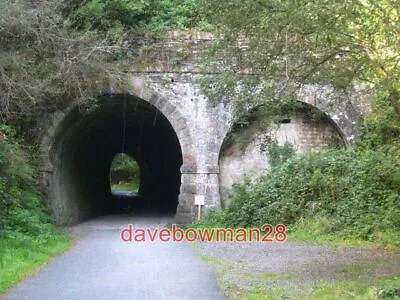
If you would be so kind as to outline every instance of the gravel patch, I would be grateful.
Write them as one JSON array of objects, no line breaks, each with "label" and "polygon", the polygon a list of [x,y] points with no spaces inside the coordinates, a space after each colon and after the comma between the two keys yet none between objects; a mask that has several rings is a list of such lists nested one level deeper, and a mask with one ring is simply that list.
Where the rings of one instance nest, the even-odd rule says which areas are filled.
[{"label": "gravel patch", "polygon": [[313,285],[323,282],[331,283],[346,280],[353,280],[361,278],[369,279],[382,278],[396,275],[400,273],[400,252],[374,248],[351,248],[331,246],[312,245],[300,242],[268,243],[250,242],[246,243],[230,242],[197,242],[195,248],[200,255],[205,255],[219,262],[216,266],[219,271],[222,280],[226,286],[235,286],[240,289],[260,286],[291,291],[294,295],[305,295],[311,292]]}]

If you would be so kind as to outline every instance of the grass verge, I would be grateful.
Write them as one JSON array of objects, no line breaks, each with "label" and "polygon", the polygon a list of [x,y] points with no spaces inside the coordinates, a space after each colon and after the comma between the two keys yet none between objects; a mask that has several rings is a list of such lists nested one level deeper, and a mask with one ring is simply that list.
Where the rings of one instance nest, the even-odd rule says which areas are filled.
[{"label": "grass verge", "polygon": [[111,190],[114,191],[125,191],[137,193],[139,189],[139,184],[135,182],[127,182],[129,183],[114,184],[111,186]]},{"label": "grass verge", "polygon": [[397,237],[397,234],[389,230],[378,232],[371,236],[369,240],[364,239],[358,236],[340,233],[330,233],[329,231],[330,221],[322,218],[310,218],[305,220],[299,221],[292,225],[288,229],[288,240],[310,242],[314,244],[319,244],[340,246],[347,247],[378,247],[392,249],[400,249],[400,242]]},{"label": "grass verge", "polygon": [[35,273],[51,259],[69,249],[73,243],[71,237],[65,233],[55,233],[45,241],[29,238],[23,240],[9,239],[0,240],[0,295],[6,292],[9,288],[13,287],[19,282],[28,276]]},{"label": "grass verge", "polygon": [[[271,273],[251,274],[241,275],[244,279],[249,280],[254,279],[254,282],[240,285],[230,282],[225,278],[225,274],[232,271],[237,266],[231,262],[223,261],[219,261],[207,255],[202,254],[200,257],[204,262],[216,269],[218,283],[226,295],[231,299],[261,300],[294,299],[330,299],[361,299],[365,300],[382,299],[400,299],[400,272],[397,276],[379,279],[375,278],[367,278],[362,276],[364,269],[357,266],[348,265],[348,269],[351,270],[352,279],[333,282],[319,281],[313,284],[298,282],[300,278],[294,274],[286,273]],[[287,282],[283,287],[279,287],[278,281],[283,281]],[[291,285],[292,280],[296,282]]]},{"label": "grass verge", "polygon": [[[322,218],[308,218],[297,222],[294,224],[287,227],[287,241],[300,241],[320,245],[327,245],[347,247],[385,248],[395,250],[400,250],[400,241],[397,237],[398,234],[389,230],[378,232],[369,240],[356,236],[348,234],[344,234],[340,232],[336,233],[330,233],[329,231],[330,221]],[[192,228],[204,230],[206,229],[210,230],[220,228],[227,228],[223,223],[207,218],[200,221],[195,222],[190,225],[182,226],[180,227],[184,229]],[[215,234],[213,236],[213,240],[217,240]]]},{"label": "grass verge", "polygon": [[344,281],[331,284],[333,283],[322,282],[315,286],[313,291],[309,299],[319,299],[323,300],[334,299],[366,299],[364,300],[373,299],[400,299],[400,273],[398,276],[379,280],[366,280],[363,278],[351,281]]}]

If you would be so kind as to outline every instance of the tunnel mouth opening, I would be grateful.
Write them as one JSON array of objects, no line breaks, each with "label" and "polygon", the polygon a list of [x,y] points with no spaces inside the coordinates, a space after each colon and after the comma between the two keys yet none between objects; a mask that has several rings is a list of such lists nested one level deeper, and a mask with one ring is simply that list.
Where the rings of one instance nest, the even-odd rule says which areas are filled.
[{"label": "tunnel mouth opening", "polygon": [[[74,107],[63,119],[57,129],[49,157],[54,167],[50,188],[50,209],[58,222],[65,223],[76,223],[94,217],[102,215],[127,212],[156,212],[175,213],[177,208],[181,181],[182,152],[178,138],[174,129],[168,119],[154,106],[145,100],[124,94],[101,97],[89,112],[82,112],[78,107]],[[113,187],[112,173],[114,160],[124,156],[137,164],[138,177],[136,191],[132,190],[133,193],[116,193]]]},{"label": "tunnel mouth opening", "polygon": [[123,153],[119,153],[114,156],[111,164],[109,177],[110,179],[110,187],[112,195],[115,196],[121,195],[121,192],[126,192],[126,195],[137,195],[139,191],[140,181],[140,167],[136,160],[128,154]]}]

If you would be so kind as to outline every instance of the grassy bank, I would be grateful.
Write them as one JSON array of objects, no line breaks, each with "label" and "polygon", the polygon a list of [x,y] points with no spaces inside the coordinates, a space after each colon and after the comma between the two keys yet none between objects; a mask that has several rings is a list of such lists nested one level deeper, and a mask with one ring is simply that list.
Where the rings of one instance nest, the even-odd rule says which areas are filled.
[{"label": "grassy bank", "polygon": [[20,281],[39,270],[43,265],[54,257],[61,254],[72,245],[72,240],[69,234],[61,232],[55,228],[50,217],[44,209],[40,195],[32,191],[23,191],[21,190],[16,201],[3,212],[5,216],[3,220],[3,225],[0,238],[0,294],[14,286]]},{"label": "grassy bank", "polygon": [[72,245],[70,236],[57,230],[49,214],[44,207],[43,199],[37,188],[36,173],[34,150],[24,145],[22,141],[17,138],[13,128],[0,124],[0,294],[37,270],[49,260],[67,249]]},{"label": "grassy bank", "polygon": [[[273,167],[257,178],[248,178],[233,187],[229,205],[220,211],[211,211],[205,219],[190,225],[196,228],[259,228],[264,224],[283,224],[287,226],[288,241],[304,241],[308,244],[315,244],[364,247],[385,247],[398,254],[400,246],[400,155],[397,147],[387,145],[363,149],[356,147],[350,150],[328,149],[318,152],[289,157],[286,161]],[[302,277],[297,278],[285,273],[248,274],[248,282],[238,285],[243,270],[248,270],[245,260],[238,265],[225,261],[219,261],[203,255],[201,259],[216,268],[220,287],[233,299],[400,299],[400,272],[386,273],[391,263],[390,259],[370,262],[364,265],[350,264],[339,271],[344,273],[344,278],[338,281],[327,281],[317,280],[312,283],[302,283]],[[270,288],[278,282],[285,282],[284,288]],[[375,265],[380,271],[372,274]],[[383,249],[370,249],[377,252]],[[267,255],[259,259],[268,259]]]},{"label": "grassy bank", "polygon": [[14,286],[23,279],[37,271],[50,260],[56,256],[61,254],[72,245],[72,241],[69,235],[62,233],[58,233],[54,232],[51,237],[44,241],[33,239],[18,240],[12,239],[6,239],[0,240],[0,294],[4,292],[8,289]]}]

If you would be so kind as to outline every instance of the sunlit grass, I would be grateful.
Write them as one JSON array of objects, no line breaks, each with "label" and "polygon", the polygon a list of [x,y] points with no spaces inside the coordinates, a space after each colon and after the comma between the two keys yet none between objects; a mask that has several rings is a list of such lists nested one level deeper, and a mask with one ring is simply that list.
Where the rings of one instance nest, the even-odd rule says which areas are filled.
[{"label": "sunlit grass", "polygon": [[137,193],[139,189],[139,183],[132,181],[134,182],[129,182],[118,184],[114,184],[111,186],[111,190],[114,191],[125,191]]},{"label": "sunlit grass", "polygon": [[314,244],[334,245],[348,247],[380,247],[394,249],[400,249],[400,241],[398,238],[398,234],[390,231],[382,232],[376,234],[373,240],[366,240],[356,236],[347,235],[345,236],[339,232],[334,234],[329,233],[329,231],[325,229],[329,224],[329,220],[319,219],[307,219],[290,226],[288,229],[288,240],[312,242]]},{"label": "sunlit grass", "polygon": [[[350,265],[340,271],[351,275],[351,279],[330,282],[324,281],[319,281],[309,284],[302,282],[298,287],[298,282],[291,288],[290,281],[297,281],[301,278],[294,274],[288,273],[276,273],[242,274],[240,277],[248,280],[255,279],[257,283],[242,285],[235,284],[225,279],[225,274],[236,266],[231,262],[217,260],[207,255],[201,255],[200,257],[203,261],[216,269],[218,282],[221,288],[230,299],[262,300],[295,299],[333,299],[361,299],[365,300],[382,299],[400,299],[400,274],[386,278],[367,278],[363,276],[365,269],[363,265],[358,264]],[[289,283],[289,289],[286,284],[284,289],[273,283],[278,280],[283,280]],[[381,263],[378,260],[377,264]]]},{"label": "sunlit grass", "polygon": [[31,238],[22,240],[8,239],[0,240],[0,294],[4,292],[8,289],[14,286],[19,282],[28,276],[36,272],[47,262],[52,258],[64,252],[72,245],[72,241],[69,235],[62,233],[55,233],[45,241],[42,241]]}]

